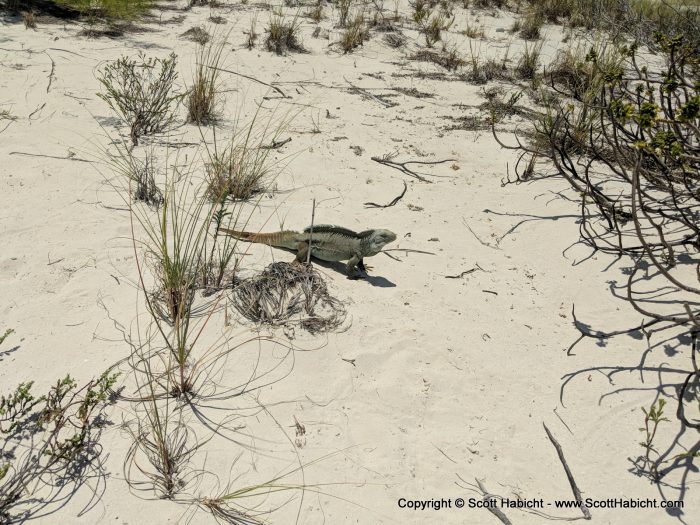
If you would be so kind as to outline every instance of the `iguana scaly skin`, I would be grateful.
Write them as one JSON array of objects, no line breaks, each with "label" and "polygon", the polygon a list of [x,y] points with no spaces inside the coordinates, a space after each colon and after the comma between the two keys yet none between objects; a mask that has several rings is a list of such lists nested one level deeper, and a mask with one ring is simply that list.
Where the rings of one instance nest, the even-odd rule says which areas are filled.
[{"label": "iguana scaly skin", "polygon": [[378,254],[384,246],[396,240],[396,235],[391,231],[384,229],[367,230],[358,233],[348,229],[331,225],[315,225],[311,233],[311,227],[306,228],[303,232],[289,231],[283,231],[272,233],[256,233],[231,230],[222,227],[220,231],[247,242],[266,244],[273,247],[297,251],[296,262],[306,262],[309,248],[309,239],[311,239],[311,255],[320,260],[333,262],[338,261],[347,261],[346,272],[349,278],[355,278],[355,269],[358,268],[362,271],[367,272],[363,258]]}]

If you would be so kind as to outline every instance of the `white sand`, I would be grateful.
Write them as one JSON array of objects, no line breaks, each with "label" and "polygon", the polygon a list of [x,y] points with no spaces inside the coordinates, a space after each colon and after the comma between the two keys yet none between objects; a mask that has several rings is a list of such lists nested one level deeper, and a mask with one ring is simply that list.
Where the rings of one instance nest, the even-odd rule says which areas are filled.
[{"label": "white sand", "polygon": [[[491,524],[498,520],[484,509],[407,510],[398,507],[398,500],[481,497],[457,485],[479,478],[494,494],[544,499],[546,514],[578,518],[578,511],[554,509],[554,500],[573,497],[560,462],[542,427],[544,421],[559,440],[584,498],[661,498],[658,487],[631,472],[630,459],[641,454],[642,407],[652,403],[658,384],[678,381],[679,375],[654,373],[654,367],[685,368],[688,356],[656,348],[646,358],[643,384],[636,369],[647,343],[626,336],[602,346],[585,339],[569,357],[564,350],[579,336],[572,323],[571,304],[582,321],[598,329],[615,329],[640,322],[630,306],[611,295],[609,282],[623,280],[622,264],[600,254],[576,265],[590,254],[580,245],[564,252],[578,238],[577,207],[552,193],[566,188],[559,182],[501,187],[508,163],[513,168],[515,157],[497,145],[489,131],[445,130],[456,123],[448,118],[478,113],[482,88],[461,81],[412,78],[416,71],[447,73],[436,65],[405,59],[424,43],[412,29],[404,52],[389,48],[378,34],[356,52],[343,56],[324,39],[310,37],[315,24],[303,19],[303,41],[311,53],[278,57],[264,49],[261,36],[254,51],[242,48],[253,6],[213,9],[229,21],[231,47],[225,67],[278,85],[292,98],[264,102],[269,107],[300,112],[286,135],[294,140],[276,153],[280,158],[292,155],[277,182],[277,190],[252,216],[250,229],[302,228],[309,222],[312,198],[317,200],[316,221],[359,230],[376,227],[393,229],[400,239],[390,247],[430,251],[435,255],[393,252],[400,262],[380,254],[366,262],[375,267],[370,280],[350,281],[332,268],[320,267],[336,296],[348,301],[349,327],[345,332],[314,338],[300,334],[300,350],[285,362],[286,377],[259,392],[259,399],[293,439],[295,418],[307,429],[299,452],[302,462],[333,454],[306,470],[306,484],[341,483],[305,493],[298,524],[446,523]],[[128,212],[93,163],[62,159],[69,155],[90,161],[106,141],[100,123],[115,137],[117,121],[96,93],[95,68],[122,55],[178,53],[181,78],[189,82],[195,45],[177,36],[210,16],[209,8],[195,8],[181,24],[147,24],[149,30],[114,39],[87,39],[76,24],[41,24],[34,32],[17,23],[0,25],[0,107],[18,117],[0,136],[0,238],[0,327],[16,330],[0,351],[2,393],[31,378],[42,389],[67,372],[85,382],[130,352],[107,314],[128,328],[144,307],[137,295]],[[192,517],[192,523],[213,523],[209,514],[167,501],[142,501],[128,491],[121,468],[130,440],[117,426],[131,415],[128,402],[110,409],[113,425],[103,435],[107,481],[99,501],[78,517],[91,495],[88,488],[40,523],[172,523]],[[233,471],[241,485],[293,466],[294,456],[282,433],[264,413],[244,421],[251,433],[260,432],[255,443],[275,454],[244,452]],[[495,28],[510,28],[512,15],[479,13],[487,37],[472,44],[498,57],[512,38],[511,57],[519,55],[523,41]],[[245,101],[248,115],[267,88],[224,73],[227,96],[223,117],[230,120]],[[679,523],[662,509],[592,510],[594,524]],[[242,448],[217,437],[194,460],[222,474],[222,485]],[[369,159],[396,151],[398,160],[456,160],[426,170],[434,184],[422,183]],[[229,358],[221,382],[236,382],[258,352],[251,344]],[[274,258],[288,261],[290,255],[255,245],[243,262],[246,270],[262,268]],[[672,405],[656,439],[662,448],[670,443],[679,429]],[[696,523],[700,498],[691,484],[685,494],[685,523]],[[469,39],[458,33],[466,20],[462,10],[448,37],[463,55],[469,52]],[[294,523],[299,506],[297,499],[268,517],[271,523]],[[543,517],[506,509],[508,517],[517,525],[546,523]],[[363,208],[363,202],[387,203],[399,193],[406,180],[409,191],[396,206],[382,210]],[[392,108],[349,91],[345,79],[395,104]],[[681,470],[666,477],[663,495],[678,500]],[[551,26],[544,50],[549,57],[560,44],[561,31]],[[434,96],[418,99],[390,90],[410,87]],[[235,341],[250,335],[248,324],[232,329]],[[334,40],[339,32],[327,18],[320,25]],[[212,484],[188,487],[193,495],[207,495]],[[182,140],[198,139],[196,128],[187,125]],[[483,268],[459,279],[446,279],[478,265]],[[223,328],[223,313],[211,321],[215,334]],[[257,19],[261,35],[269,16],[264,10]],[[166,9],[163,22],[182,13]],[[624,368],[608,380],[608,367]],[[56,68],[47,94],[52,58]],[[281,357],[279,352],[264,357],[270,363]],[[563,392],[564,378],[576,373]]]}]

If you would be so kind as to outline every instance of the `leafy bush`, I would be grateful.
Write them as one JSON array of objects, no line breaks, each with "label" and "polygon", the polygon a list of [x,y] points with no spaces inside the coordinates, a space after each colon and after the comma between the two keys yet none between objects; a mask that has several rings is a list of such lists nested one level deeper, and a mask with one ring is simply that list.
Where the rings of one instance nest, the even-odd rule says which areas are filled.
[{"label": "leafy bush", "polygon": [[98,94],[129,127],[132,144],[137,146],[140,136],[165,132],[175,117],[175,110],[182,95],[173,92],[174,83],[178,75],[176,71],[177,57],[173,52],[166,58],[147,58],[140,52],[137,60],[125,56],[106,65],[98,74],[98,79],[105,91]]},{"label": "leafy bush", "polygon": [[94,464],[100,449],[96,447],[97,437],[103,424],[102,413],[108,401],[108,392],[115,383],[118,375],[105,374],[79,388],[75,380],[68,376],[56,382],[46,395],[35,397],[32,392],[33,381],[21,383],[12,393],[0,396],[0,470],[0,520],[25,519],[53,505],[60,506],[93,474],[89,470],[100,468]]},{"label": "leafy bush", "polygon": [[[700,263],[697,249],[700,230],[696,219],[700,209],[700,86],[694,37],[657,35],[656,44],[666,62],[662,66],[657,60],[644,66],[636,45],[615,50],[592,47],[587,53],[583,65],[577,60],[570,60],[576,67],[567,67],[564,85],[573,86],[568,100],[552,103],[535,128],[533,141],[515,146],[524,158],[548,160],[580,200],[580,239],[594,250],[628,258],[632,263],[620,295],[627,298],[633,308],[647,319],[640,326],[608,333],[597,331],[574,319],[581,336],[602,339],[642,331],[649,340],[655,332],[678,328],[685,339],[693,341],[689,355],[696,356],[699,309],[696,269]],[[678,392],[676,414],[685,427],[700,429],[696,409],[689,415],[686,407],[690,402],[697,407],[699,377],[695,360]],[[665,298],[663,304],[651,296],[646,285],[664,290]],[[651,476],[656,482],[665,476],[655,465]],[[516,181],[524,180],[522,169],[516,168]],[[663,457],[674,457],[670,450]],[[651,437],[644,446],[651,446]]]}]

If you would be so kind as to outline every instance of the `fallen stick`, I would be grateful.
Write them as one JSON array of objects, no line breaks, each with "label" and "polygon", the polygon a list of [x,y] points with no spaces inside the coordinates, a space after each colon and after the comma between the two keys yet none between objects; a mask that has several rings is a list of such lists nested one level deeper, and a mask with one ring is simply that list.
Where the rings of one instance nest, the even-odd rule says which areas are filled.
[{"label": "fallen stick", "polygon": [[479,242],[481,244],[486,247],[488,247],[497,250],[501,250],[501,248],[497,245],[499,244],[493,245],[491,244],[482,240],[474,231],[470,226],[467,221],[463,217],[463,223],[469,230],[472,234]]},{"label": "fallen stick", "polygon": [[290,137],[286,139],[281,141],[275,141],[273,140],[272,144],[268,145],[261,146],[262,149],[277,149],[281,147],[290,142],[291,142],[292,138]]},{"label": "fallen stick", "polygon": [[406,253],[418,253],[423,254],[436,255],[435,253],[426,251],[411,249],[405,249],[396,248],[392,249],[388,249],[382,250],[382,254],[391,251],[400,251]]},{"label": "fallen stick", "polygon": [[[490,505],[485,508],[495,516],[505,525],[512,525],[512,523],[507,517],[500,509],[495,506]],[[479,488],[482,492],[484,497],[482,500],[487,501],[497,500],[496,496],[490,494],[481,481],[476,478],[474,478]]]},{"label": "fallen stick", "polygon": [[404,196],[407,190],[407,185],[405,181],[403,181],[404,187],[402,193],[391,201],[391,202],[385,205],[382,205],[371,202],[365,202],[363,206],[370,208],[386,208],[391,207],[397,204]]},{"label": "fallen stick", "polygon": [[551,443],[555,448],[564,469],[573,493],[577,502],[579,503],[579,507],[585,519],[590,520],[591,518],[591,514],[588,508],[584,505],[582,496],[564,456],[563,451],[561,446],[554,437],[544,422],[543,421],[543,426]]},{"label": "fallen stick", "polygon": [[42,157],[55,159],[62,160],[66,160],[90,163],[94,161],[92,161],[76,157],[72,157],[68,156],[62,157],[50,155],[28,153],[24,152],[14,151],[9,153],[9,155],[17,155],[35,157]]},{"label": "fallen stick", "polygon": [[476,271],[477,270],[486,271],[477,264],[475,267],[468,270],[464,271],[459,274],[455,275],[446,275],[443,277],[450,279],[459,279]]},{"label": "fallen stick", "polygon": [[43,109],[46,105],[46,102],[45,102],[40,106],[36,108],[33,112],[29,114],[28,119],[31,120],[32,116]]},{"label": "fallen stick", "polygon": [[453,162],[455,159],[446,159],[438,161],[417,161],[395,162],[393,161],[394,155],[390,154],[386,154],[381,157],[373,156],[371,160],[396,169],[408,175],[421,181],[422,182],[431,183],[433,182],[420,175],[407,167],[408,164],[432,165],[441,164],[447,162]]},{"label": "fallen stick", "polygon": [[308,250],[306,260],[306,265],[310,264],[310,260],[312,253],[313,232],[315,215],[316,198],[313,199],[312,208],[311,224],[309,232]]},{"label": "fallen stick", "polygon": [[254,77],[237,72],[230,70],[225,69],[212,66],[207,66],[208,68],[223,72],[224,72],[240,76],[247,79],[261,84],[269,87],[277,92],[284,98],[292,98],[286,95],[282,90],[275,86],[271,84],[262,81]]},{"label": "fallen stick", "polygon": [[354,85],[345,77],[343,77],[346,82],[357,92],[370,98],[381,104],[385,107],[391,107],[395,105],[389,102],[387,102],[372,94],[366,90]]},{"label": "fallen stick", "polygon": [[51,87],[54,76],[55,70],[55,63],[51,56],[47,53],[49,52],[44,51],[44,53],[48,56],[51,61],[51,70],[48,77],[48,84],[46,89],[46,93],[48,94]]}]

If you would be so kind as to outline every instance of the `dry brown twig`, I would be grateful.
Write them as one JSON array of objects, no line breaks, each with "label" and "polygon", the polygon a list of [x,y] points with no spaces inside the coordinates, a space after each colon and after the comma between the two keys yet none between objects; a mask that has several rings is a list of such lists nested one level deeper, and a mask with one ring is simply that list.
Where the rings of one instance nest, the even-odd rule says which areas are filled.
[{"label": "dry brown twig", "polygon": [[584,505],[582,496],[564,456],[562,447],[554,437],[544,422],[543,425],[544,428],[550,441],[555,448],[565,472],[575,498],[584,517],[587,521],[591,519],[591,514],[588,508]]},{"label": "dry brown twig", "polygon": [[[505,525],[512,525],[512,523],[502,511],[498,507],[491,505],[485,507]],[[481,481],[476,478],[474,478],[479,488],[482,492],[484,501],[488,501],[497,500],[496,496],[490,494]]]},{"label": "dry brown twig", "polygon": [[346,82],[350,85],[353,91],[369,98],[379,103],[383,106],[389,108],[398,104],[392,102],[388,102],[374,95],[365,89],[359,87],[351,83],[347,78],[343,77]]},{"label": "dry brown twig", "polygon": [[403,181],[404,187],[402,193],[391,201],[391,202],[385,205],[381,205],[376,203],[370,202],[365,202],[363,206],[370,208],[382,208],[382,209],[394,206],[402,199],[407,191],[407,185],[405,181]]},{"label": "dry brown twig", "polygon": [[277,141],[273,140],[273,142],[269,145],[264,145],[260,147],[263,149],[278,149],[283,146],[290,142],[291,142],[292,138],[291,137],[287,138],[288,139]]},{"label": "dry brown twig", "polygon": [[236,75],[269,87],[281,95],[285,99],[293,97],[287,95],[279,88],[273,85],[260,80],[252,76],[247,75],[234,71],[222,68],[210,66],[206,66],[217,71],[223,72]]},{"label": "dry brown twig", "polygon": [[443,277],[450,279],[459,279],[474,272],[478,270],[485,271],[484,269],[480,267],[477,262],[476,266],[468,270],[464,271],[459,274],[453,275],[446,275]]},{"label": "dry brown twig", "polygon": [[395,153],[389,153],[391,154],[386,154],[380,157],[376,156],[371,157],[371,160],[396,169],[408,175],[421,181],[421,182],[432,183],[432,182],[423,176],[408,168],[408,164],[431,165],[435,165],[455,161],[455,159],[446,159],[438,161],[416,161],[394,162],[393,160],[397,154]]},{"label": "dry brown twig", "polygon": [[48,76],[48,84],[46,89],[46,93],[48,94],[52,84],[53,79],[55,75],[55,63],[53,59],[48,53],[49,52],[44,51],[44,52],[49,58],[51,62],[51,68],[50,72]]}]

